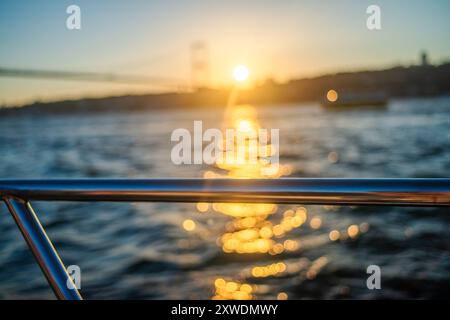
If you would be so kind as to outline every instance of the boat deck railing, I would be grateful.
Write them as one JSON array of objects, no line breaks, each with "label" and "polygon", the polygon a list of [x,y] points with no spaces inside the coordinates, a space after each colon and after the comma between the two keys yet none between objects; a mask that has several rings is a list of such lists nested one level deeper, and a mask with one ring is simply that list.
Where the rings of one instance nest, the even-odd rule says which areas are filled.
[{"label": "boat deck railing", "polygon": [[90,201],[167,202],[216,202],[302,204],[333,205],[377,205],[400,206],[450,206],[450,179],[315,179],[289,178],[287,179],[112,179],[40,180],[0,180],[0,197],[6,204],[24,238],[57,298],[61,299],[78,300],[82,299],[51,241],[46,233],[29,201]]}]

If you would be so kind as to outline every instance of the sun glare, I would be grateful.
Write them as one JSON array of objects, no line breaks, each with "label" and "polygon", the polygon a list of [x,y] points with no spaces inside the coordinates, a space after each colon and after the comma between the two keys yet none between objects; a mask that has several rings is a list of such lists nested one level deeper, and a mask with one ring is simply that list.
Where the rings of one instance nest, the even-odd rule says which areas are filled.
[{"label": "sun glare", "polygon": [[327,93],[327,100],[330,102],[336,102],[338,99],[338,94],[336,90],[329,90]]},{"label": "sun glare", "polygon": [[233,76],[236,81],[241,82],[246,81],[249,75],[249,69],[244,65],[237,65],[233,70]]},{"label": "sun glare", "polygon": [[240,120],[238,124],[238,130],[241,132],[248,132],[250,131],[252,126],[250,122],[247,120]]}]

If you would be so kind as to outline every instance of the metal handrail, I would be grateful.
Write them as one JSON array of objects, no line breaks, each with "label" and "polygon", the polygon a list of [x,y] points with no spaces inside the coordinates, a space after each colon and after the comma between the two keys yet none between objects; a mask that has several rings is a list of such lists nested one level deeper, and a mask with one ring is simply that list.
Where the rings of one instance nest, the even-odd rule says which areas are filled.
[{"label": "metal handrail", "polygon": [[67,201],[149,201],[190,202],[243,202],[276,203],[285,204],[289,203],[347,205],[384,205],[407,206],[450,206],[450,179],[314,179],[288,178],[286,179],[90,179],[58,180],[0,180],[0,198],[4,200],[8,208],[55,294],[60,299],[80,300],[81,296],[68,273],[29,202],[30,200]]},{"label": "metal handrail", "polygon": [[369,205],[445,206],[450,204],[450,179],[318,179],[286,178],[284,179],[111,179],[37,180],[0,180],[0,197],[13,196],[24,199],[32,200],[99,201],[144,201],[197,202],[202,201],[209,202],[252,202],[320,204]]},{"label": "metal handrail", "polygon": [[51,241],[47,235],[32,207],[29,202],[24,200],[10,197],[5,197],[4,199],[8,208],[21,232],[43,273],[58,299],[65,300],[82,300],[81,296],[66,269]]}]

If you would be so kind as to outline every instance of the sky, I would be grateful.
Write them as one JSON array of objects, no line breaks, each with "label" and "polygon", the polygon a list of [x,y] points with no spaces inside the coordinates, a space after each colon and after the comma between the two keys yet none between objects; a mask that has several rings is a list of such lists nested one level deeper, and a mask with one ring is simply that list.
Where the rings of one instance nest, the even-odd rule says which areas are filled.
[{"label": "sky", "polygon": [[[210,84],[217,87],[230,85],[233,65],[242,64],[249,66],[252,83],[256,83],[268,78],[283,81],[341,71],[365,69],[378,69],[400,64],[405,65],[418,64],[421,50],[427,50],[431,62],[436,64],[450,60],[450,1],[446,0],[342,0],[338,1],[322,0],[285,0],[281,1],[247,0],[208,1],[192,0],[141,1],[107,0],[34,1],[30,0],[0,0],[0,68],[46,69],[68,71],[106,72],[173,78],[187,84],[191,79],[190,46],[200,40],[208,46]],[[37,79],[0,78],[0,106],[61,99],[139,93],[168,89],[147,85],[83,82]],[[81,8],[81,30],[66,29],[66,8],[74,3]],[[381,8],[381,30],[371,31],[366,28],[367,6],[375,4]]]}]

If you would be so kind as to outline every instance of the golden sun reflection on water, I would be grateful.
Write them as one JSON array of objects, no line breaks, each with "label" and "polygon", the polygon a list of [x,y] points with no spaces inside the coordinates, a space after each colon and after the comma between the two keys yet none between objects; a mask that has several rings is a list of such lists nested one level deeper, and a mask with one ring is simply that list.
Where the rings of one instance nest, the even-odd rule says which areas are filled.
[{"label": "golden sun reflection on water", "polygon": [[187,219],[183,221],[183,228],[187,231],[193,231],[196,227],[196,225],[194,221],[190,219]]},{"label": "golden sun reflection on water", "polygon": [[250,300],[253,298],[252,294],[254,287],[249,284],[236,282],[237,281],[227,281],[222,278],[218,278],[214,281],[215,295],[211,298],[214,300]]},{"label": "golden sun reflection on water", "polygon": [[[274,256],[303,250],[303,240],[287,238],[294,230],[306,226],[314,230],[323,229],[323,219],[315,214],[309,218],[307,208],[300,206],[294,207],[282,212],[276,204],[264,203],[207,203],[199,202],[196,206],[199,213],[214,212],[224,215],[230,219],[225,225],[224,231],[218,238],[216,242],[225,254],[252,254]],[[246,133],[246,140],[233,139],[234,147],[227,151],[225,143],[222,150],[224,154],[221,161],[216,162],[215,168],[204,173],[204,178],[272,179],[290,175],[292,171],[291,165],[280,165],[273,166],[266,158],[278,150],[268,141],[261,141],[257,133],[260,128],[255,108],[246,105],[232,107],[227,111],[223,128],[231,128],[238,132]],[[304,257],[295,260],[285,261],[278,261],[264,265],[254,265],[244,270],[234,277],[217,277],[214,281],[214,293],[211,299],[225,299],[248,300],[257,298],[258,292],[262,294],[267,291],[268,285],[246,283],[249,281],[282,276],[286,274],[299,275],[305,280],[314,280],[322,268],[328,264],[328,259],[325,255],[312,261]],[[325,236],[326,240],[332,242],[348,239],[354,239],[368,230],[368,224],[364,223],[360,225],[350,225],[345,231],[333,230]],[[189,219],[183,222],[183,228],[189,232],[196,230],[196,223]],[[281,300],[287,300],[289,295],[285,292],[274,292],[272,297]],[[334,206],[324,206],[324,211],[335,211],[339,209]],[[237,152],[246,155],[238,160]],[[257,154],[257,161],[249,155]],[[262,170],[268,168],[272,170]]]},{"label": "golden sun reflection on water", "polygon": [[[280,209],[274,204],[248,203],[214,203],[211,207],[213,211],[229,216],[232,220],[226,224],[225,232],[218,241],[224,253],[251,254],[262,254],[277,255],[287,251],[295,251],[301,247],[297,240],[283,239],[290,231],[303,225],[307,219],[307,212],[305,208],[288,209],[277,223],[267,219]],[[238,132],[246,134],[246,140],[233,140],[235,147],[231,150],[223,149],[224,155],[223,160],[216,163],[216,167],[222,172],[220,173],[209,171],[205,173],[205,177],[249,178],[268,179],[289,175],[292,167],[284,165],[273,166],[267,159],[278,151],[269,141],[261,141],[258,132],[260,128],[255,108],[247,105],[234,106],[228,113],[225,122],[225,128],[231,127]],[[249,284],[217,278],[214,283],[215,287],[215,294],[213,299],[254,299],[254,287]],[[264,266],[254,266],[251,270],[252,277],[268,277],[283,273],[286,269],[285,263],[279,262]],[[202,212],[207,207],[198,203],[197,208]],[[236,153],[240,151],[246,156],[239,160]],[[287,294],[280,294],[280,299],[287,299]],[[251,156],[257,154],[257,162]]]}]

